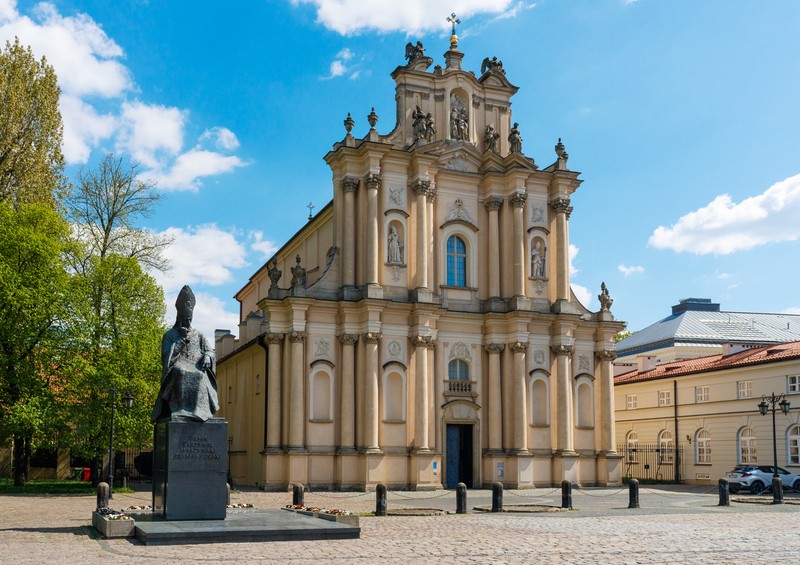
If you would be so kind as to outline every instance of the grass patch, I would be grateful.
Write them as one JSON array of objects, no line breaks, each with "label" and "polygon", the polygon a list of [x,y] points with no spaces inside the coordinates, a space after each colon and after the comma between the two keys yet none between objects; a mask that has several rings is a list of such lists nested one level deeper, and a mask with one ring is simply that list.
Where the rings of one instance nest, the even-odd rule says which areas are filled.
[{"label": "grass patch", "polygon": [[[13,479],[5,478],[0,478],[0,494],[42,494],[57,495],[78,494],[83,495],[96,493],[96,488],[92,487],[91,483],[73,480],[31,480],[24,486],[20,487],[13,484]],[[135,492],[132,489],[119,487],[114,489],[114,493],[126,494]]]}]

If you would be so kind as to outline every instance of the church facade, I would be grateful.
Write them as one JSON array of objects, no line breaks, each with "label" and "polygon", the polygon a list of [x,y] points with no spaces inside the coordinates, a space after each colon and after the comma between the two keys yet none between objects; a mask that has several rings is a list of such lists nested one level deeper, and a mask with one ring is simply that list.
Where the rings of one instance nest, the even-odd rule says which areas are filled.
[{"label": "church facade", "polygon": [[276,491],[296,482],[327,489],[370,490],[382,482],[391,488],[428,489],[487,486],[498,480],[511,489],[558,484],[563,480],[585,485],[617,484],[621,478],[621,461],[615,450],[613,375],[615,336],[624,326],[610,314],[611,299],[603,284],[600,312],[589,312],[570,291],[569,252],[570,197],[582,182],[568,166],[568,155],[559,139],[553,164],[542,168],[522,152],[522,139],[509,107],[518,88],[510,83],[499,60],[484,58],[480,76],[462,69],[462,53],[453,34],[442,66],[434,65],[421,44],[406,46],[406,63],[391,73],[396,83],[397,125],[391,133],[380,135],[374,110],[367,118],[371,128],[363,139],[352,136],[353,118],[345,119],[346,136],[324,157],[333,174],[333,199],[256,272],[237,294],[242,314],[238,339],[222,329],[216,333],[220,414],[229,421],[231,468],[234,482]]}]

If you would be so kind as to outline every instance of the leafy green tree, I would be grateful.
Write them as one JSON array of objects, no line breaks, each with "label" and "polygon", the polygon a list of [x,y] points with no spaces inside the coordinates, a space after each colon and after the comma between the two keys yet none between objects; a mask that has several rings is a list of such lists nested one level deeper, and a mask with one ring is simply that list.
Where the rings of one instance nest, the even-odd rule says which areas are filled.
[{"label": "leafy green tree", "polygon": [[44,57],[40,61],[36,60],[30,48],[23,48],[16,37],[14,43],[6,42],[5,48],[0,51],[0,202],[10,202],[15,206],[28,202],[44,202],[53,206],[65,193],[68,186],[63,173],[64,159],[61,150],[63,131],[62,120],[58,106],[60,92],[55,73]]},{"label": "leafy green tree", "polygon": [[14,445],[14,482],[21,486],[27,481],[33,439],[44,432],[53,406],[51,377],[55,365],[50,353],[61,349],[71,285],[64,261],[65,253],[70,249],[69,226],[49,205],[17,203],[16,210],[8,201],[0,203],[0,429],[6,437],[12,437]]}]

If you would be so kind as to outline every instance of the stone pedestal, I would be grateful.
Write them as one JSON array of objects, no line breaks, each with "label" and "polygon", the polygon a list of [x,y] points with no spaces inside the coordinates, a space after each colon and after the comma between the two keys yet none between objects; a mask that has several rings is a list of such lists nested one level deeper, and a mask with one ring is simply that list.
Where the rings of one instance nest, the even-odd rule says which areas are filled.
[{"label": "stone pedestal", "polygon": [[224,520],[226,516],[227,495],[226,478],[228,465],[227,440],[227,423],[224,419],[213,418],[205,422],[157,422],[155,428],[153,471],[153,513],[162,516],[168,520]]}]

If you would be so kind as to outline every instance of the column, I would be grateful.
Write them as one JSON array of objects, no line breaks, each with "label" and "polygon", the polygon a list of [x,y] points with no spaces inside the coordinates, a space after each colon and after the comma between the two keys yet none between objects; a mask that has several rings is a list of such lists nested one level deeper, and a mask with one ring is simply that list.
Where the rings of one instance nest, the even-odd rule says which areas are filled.
[{"label": "column", "polygon": [[435,231],[434,222],[434,203],[436,194],[436,190],[430,186],[426,194],[427,210],[426,218],[427,228],[426,247],[427,245],[427,282],[426,286],[431,289],[435,288],[434,279],[435,279],[434,244]]},{"label": "column", "polygon": [[516,454],[522,454],[527,453],[527,429],[526,406],[525,375],[525,353],[528,347],[528,343],[516,342],[509,345],[513,355],[512,370],[512,385],[513,425],[512,423],[513,437],[512,451]]},{"label": "column", "polygon": [[359,179],[354,177],[345,177],[342,181],[342,188],[344,195],[344,216],[343,265],[343,277],[342,281],[344,286],[355,286],[355,227],[356,223],[355,212],[355,197],[359,184]]},{"label": "column", "polygon": [[557,357],[556,361],[557,407],[557,434],[556,451],[561,452],[574,452],[574,426],[572,382],[570,366],[570,361],[574,346],[568,345],[551,346],[551,350]]},{"label": "column", "polygon": [[499,211],[502,207],[503,199],[499,197],[490,197],[483,203],[489,215],[489,250],[488,257],[489,279],[489,298],[500,297],[500,263],[499,232]]},{"label": "column", "polygon": [[339,337],[342,345],[341,394],[340,433],[340,451],[350,451],[355,450],[355,346],[359,335],[351,334],[344,334]]},{"label": "column", "polygon": [[289,439],[288,446],[289,450],[297,451],[304,449],[304,432],[305,416],[304,381],[305,377],[304,366],[304,345],[306,337],[305,332],[292,332],[289,336],[291,347],[291,370],[289,410]]},{"label": "column", "polygon": [[380,450],[378,442],[379,428],[378,348],[378,344],[381,337],[380,333],[369,332],[362,335],[365,343],[365,384],[364,413],[365,417],[363,439],[367,452],[376,452]]},{"label": "column", "polygon": [[557,265],[556,288],[556,300],[569,300],[570,296],[569,273],[569,258],[567,224],[567,215],[570,210],[570,200],[567,198],[557,198],[550,201],[550,206],[556,214],[556,261]]},{"label": "column", "polygon": [[413,188],[416,198],[416,244],[415,248],[416,252],[416,288],[427,288],[428,273],[427,240],[426,218],[427,214],[426,199],[428,191],[430,187],[430,181],[419,180],[414,183]]},{"label": "column", "polygon": [[488,378],[488,446],[489,450],[494,450],[498,451],[502,449],[502,389],[500,379],[500,354],[503,350],[505,346],[502,344],[489,344],[484,347],[489,355]]},{"label": "column", "polygon": [[[378,284],[378,189],[380,185],[380,177],[374,173],[370,173],[365,177],[365,182],[367,189],[367,223],[366,242],[367,264],[367,284],[374,285]],[[350,226],[345,226],[346,231]]]},{"label": "column", "polygon": [[522,297],[525,296],[525,267],[524,207],[527,197],[527,193],[515,193],[510,199],[513,210],[513,288],[514,296]]},{"label": "column", "polygon": [[269,333],[267,337],[269,360],[268,368],[269,372],[267,384],[267,449],[280,449],[281,441],[281,362],[282,354],[281,347],[285,334]]},{"label": "column", "polygon": [[613,371],[612,362],[617,356],[615,351],[603,350],[596,353],[600,363],[601,374],[600,383],[601,388],[600,409],[600,414],[595,416],[595,422],[599,418],[601,422],[601,443],[600,448],[601,452],[610,453],[616,453],[616,444],[614,420],[612,416],[615,412],[613,384]]},{"label": "column", "polygon": [[432,450],[436,450],[438,443],[437,438],[441,437],[437,432],[436,426],[437,418],[437,405],[441,405],[434,400],[443,398],[443,379],[433,379],[433,375],[436,375],[436,365],[439,356],[436,351],[438,346],[438,341],[429,338],[427,342],[428,358],[428,417],[428,448]]},{"label": "column", "polygon": [[415,400],[414,404],[415,408],[414,433],[414,451],[428,451],[428,446],[429,403],[428,396],[428,365],[427,348],[428,344],[426,338],[422,336],[417,336],[412,338],[412,342],[415,347]]}]

